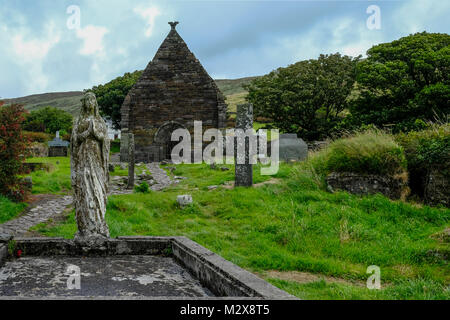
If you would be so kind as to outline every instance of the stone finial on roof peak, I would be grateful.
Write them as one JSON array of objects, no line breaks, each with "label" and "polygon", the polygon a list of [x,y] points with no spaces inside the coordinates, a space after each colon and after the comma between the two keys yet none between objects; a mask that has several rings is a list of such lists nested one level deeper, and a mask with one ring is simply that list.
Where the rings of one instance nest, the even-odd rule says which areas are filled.
[{"label": "stone finial on roof peak", "polygon": [[176,26],[180,23],[177,21],[173,22],[168,22],[168,23],[171,27],[172,30],[175,30]]}]

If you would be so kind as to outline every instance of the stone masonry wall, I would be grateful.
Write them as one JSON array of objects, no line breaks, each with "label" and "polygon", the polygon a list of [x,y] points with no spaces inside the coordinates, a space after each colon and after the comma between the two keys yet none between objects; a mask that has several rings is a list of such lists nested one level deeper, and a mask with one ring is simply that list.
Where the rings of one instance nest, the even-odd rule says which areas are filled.
[{"label": "stone masonry wall", "polygon": [[[149,64],[135,86],[131,89],[122,106],[122,130],[123,136],[130,132],[134,133],[136,146],[136,161],[158,161],[165,153],[166,145],[157,140],[158,129],[167,126],[180,127],[192,130],[195,121],[203,121],[203,130],[210,128],[224,128],[226,124],[226,105],[222,94],[213,80],[208,74],[177,32],[174,25],[153,59]],[[126,161],[127,155],[127,138],[121,142],[121,161]]]}]

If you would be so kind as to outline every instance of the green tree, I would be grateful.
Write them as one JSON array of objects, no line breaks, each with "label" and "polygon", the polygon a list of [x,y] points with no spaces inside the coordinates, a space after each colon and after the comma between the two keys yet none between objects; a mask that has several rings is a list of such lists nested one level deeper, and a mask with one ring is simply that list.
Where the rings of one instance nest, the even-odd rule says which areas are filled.
[{"label": "green tree", "polygon": [[95,86],[90,90],[96,95],[100,110],[103,116],[111,120],[115,129],[120,129],[121,115],[121,107],[126,96],[130,90],[141,76],[143,71],[136,71],[132,73],[126,73],[122,76],[115,79],[103,85]]},{"label": "green tree", "polygon": [[45,108],[33,111],[28,114],[23,125],[24,130],[29,131],[36,132],[40,132],[55,133],[56,131],[60,131],[71,132],[72,129],[73,117],[71,114],[63,110],[52,107],[45,107]]},{"label": "green tree", "polygon": [[354,87],[356,76],[356,65],[359,59],[341,55],[338,53],[329,55],[322,55],[317,59],[298,62],[285,68],[280,68],[263,77],[255,79],[250,85],[244,86],[250,91],[246,99],[254,105],[255,115],[272,119],[273,125],[283,132],[294,132],[306,140],[320,139],[329,136],[343,117],[343,113],[348,106],[348,98]]},{"label": "green tree", "polygon": [[432,34],[424,32],[408,36],[395,41],[374,46],[367,51],[368,58],[359,64],[357,77],[359,93],[351,103],[351,110],[353,122],[357,124],[373,124],[378,126],[393,125],[395,132],[417,129],[416,125],[422,121],[444,119],[448,116],[450,109],[450,84],[449,80],[450,68],[450,35],[444,34]]}]

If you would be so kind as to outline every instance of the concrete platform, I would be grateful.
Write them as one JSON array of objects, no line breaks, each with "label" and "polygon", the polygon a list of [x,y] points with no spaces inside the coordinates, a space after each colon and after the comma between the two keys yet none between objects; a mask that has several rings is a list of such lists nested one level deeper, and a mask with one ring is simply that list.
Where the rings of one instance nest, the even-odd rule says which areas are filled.
[{"label": "concrete platform", "polygon": [[[0,296],[33,297],[49,296],[54,297],[83,296],[87,297],[104,296],[143,297],[147,296],[156,297],[170,296],[175,297],[208,297],[213,295],[207,288],[203,287],[199,281],[195,279],[185,269],[175,262],[173,258],[157,256],[123,256],[101,257],[75,257],[56,256],[52,257],[27,257],[7,261],[4,267],[0,269]],[[76,266],[80,268],[80,289],[68,289],[67,281],[72,273],[68,266]]]},{"label": "concrete platform", "polygon": [[[270,299],[283,300],[296,298],[226,260],[185,237],[120,237],[116,239],[109,239],[95,249],[85,248],[71,240],[66,240],[59,238],[21,238],[0,242],[0,299],[177,299]],[[73,273],[67,268],[74,265],[80,269],[80,289],[69,289],[66,282]],[[19,258],[12,258],[11,253],[15,256],[19,250],[21,254]]]}]

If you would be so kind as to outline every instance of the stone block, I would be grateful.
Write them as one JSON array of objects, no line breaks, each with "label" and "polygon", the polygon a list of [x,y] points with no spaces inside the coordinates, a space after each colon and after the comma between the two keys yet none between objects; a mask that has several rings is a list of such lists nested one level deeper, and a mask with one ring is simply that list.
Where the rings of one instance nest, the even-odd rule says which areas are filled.
[{"label": "stone block", "polygon": [[307,159],[308,155],[308,146],[302,139],[298,138],[296,134],[281,134],[279,138],[279,160],[288,162],[291,161],[302,161]]},{"label": "stone block", "polygon": [[180,206],[183,207],[187,206],[193,203],[193,199],[191,195],[181,195],[177,197],[177,201]]}]

